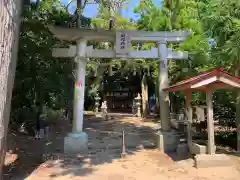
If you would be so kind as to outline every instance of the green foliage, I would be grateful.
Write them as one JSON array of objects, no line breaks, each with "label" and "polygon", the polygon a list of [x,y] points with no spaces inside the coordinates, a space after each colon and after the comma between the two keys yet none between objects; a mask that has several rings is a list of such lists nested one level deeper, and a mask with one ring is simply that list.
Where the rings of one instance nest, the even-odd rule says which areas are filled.
[{"label": "green foliage", "polygon": [[[72,88],[68,88],[73,86],[73,62],[65,59],[61,59],[53,58],[51,49],[55,44],[59,44],[60,42],[56,40],[48,30],[47,25],[54,22],[54,17],[62,17],[64,9],[60,8],[52,1],[43,1],[37,6],[34,4],[27,6],[24,10],[24,20],[21,26],[20,43],[18,57],[18,61],[12,100],[12,120],[19,122],[30,120],[32,121],[38,119],[39,121],[39,116],[42,112],[43,106],[45,106],[56,110],[64,108],[68,108],[69,101],[72,101]],[[67,17],[70,16],[65,13]]]},{"label": "green foliage", "polygon": [[237,133],[235,132],[231,132],[223,131],[221,132],[216,132],[215,137],[215,142],[218,144],[226,146],[229,146],[235,149],[237,148],[237,144],[236,143],[237,139],[236,136],[237,138]]},{"label": "green foliage", "polygon": [[[216,43],[214,50],[214,54],[216,59],[216,61],[222,61],[218,63],[230,68],[238,64],[240,50],[239,45],[240,39],[239,41],[240,31],[240,2],[237,0],[213,0],[209,6],[210,11],[208,11],[204,14],[206,15],[203,19],[204,25],[207,33],[211,37],[215,39]],[[224,61],[220,60],[224,58]],[[220,58],[217,59],[217,57],[222,57]]]},{"label": "green foliage", "polygon": [[52,124],[56,124],[58,120],[59,120],[63,117],[65,112],[64,111],[63,109],[55,110],[51,108],[45,106],[43,109],[43,111],[40,118],[41,118],[41,120],[48,122],[46,123],[50,125]]},{"label": "green foliage", "polygon": [[[215,45],[212,50],[211,55],[212,59],[212,63],[216,66],[216,65],[225,67],[225,69],[234,74],[239,76],[240,58],[240,0],[211,0],[207,7],[209,10],[203,13],[202,19],[206,33],[216,41]],[[226,90],[221,97],[229,97],[229,99],[224,99],[228,102],[232,102],[229,104],[234,104],[239,97],[239,93],[232,92],[233,95],[230,97],[228,96]],[[240,107],[240,104],[237,100],[237,108],[233,108],[235,105],[231,105],[233,113],[234,111]],[[237,112],[237,124],[240,123],[240,114],[239,110],[235,112]]]}]

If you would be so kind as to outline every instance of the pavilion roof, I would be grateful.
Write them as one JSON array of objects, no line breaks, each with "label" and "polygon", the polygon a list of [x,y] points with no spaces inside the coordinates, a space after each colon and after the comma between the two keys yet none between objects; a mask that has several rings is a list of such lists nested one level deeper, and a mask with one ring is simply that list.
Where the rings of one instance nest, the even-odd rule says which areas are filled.
[{"label": "pavilion roof", "polygon": [[197,91],[205,91],[208,89],[221,89],[233,87],[240,88],[240,78],[232,75],[228,73],[221,67],[217,67],[203,72],[198,74],[198,75],[191,77],[176,83],[177,84],[172,85],[169,87],[164,89],[164,91],[174,92],[177,91],[184,91],[188,90]]}]

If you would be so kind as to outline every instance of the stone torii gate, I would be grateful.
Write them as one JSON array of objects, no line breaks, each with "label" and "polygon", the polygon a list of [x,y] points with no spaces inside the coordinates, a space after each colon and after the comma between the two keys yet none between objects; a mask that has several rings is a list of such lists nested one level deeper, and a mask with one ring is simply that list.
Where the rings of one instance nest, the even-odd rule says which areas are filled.
[{"label": "stone torii gate", "polygon": [[[87,150],[87,144],[88,140],[87,134],[82,131],[83,126],[84,104],[85,70],[86,72],[86,58],[108,58],[131,59],[140,59],[138,58],[147,59],[159,59],[160,61],[159,69],[160,77],[159,79],[160,83],[159,93],[160,101],[161,124],[164,131],[168,131],[170,129],[169,110],[169,102],[168,93],[163,91],[163,89],[168,87],[168,74],[167,59],[185,59],[189,56],[187,52],[173,52],[171,48],[166,47],[166,42],[177,43],[184,41],[189,34],[188,32],[158,32],[136,31],[129,30],[119,31],[98,30],[88,29],[73,29],[57,27],[50,27],[51,32],[58,38],[62,40],[75,41],[77,42],[77,46],[71,46],[68,48],[53,48],[53,57],[74,57],[78,65],[76,81],[75,85],[74,106],[73,132],[66,136],[64,142],[64,151],[67,153],[78,153]],[[130,50],[131,42],[156,42],[158,46],[149,50],[144,50],[138,51],[134,50]],[[95,49],[91,46],[87,46],[87,41],[110,42],[115,42],[115,50],[107,49],[103,50]]]}]

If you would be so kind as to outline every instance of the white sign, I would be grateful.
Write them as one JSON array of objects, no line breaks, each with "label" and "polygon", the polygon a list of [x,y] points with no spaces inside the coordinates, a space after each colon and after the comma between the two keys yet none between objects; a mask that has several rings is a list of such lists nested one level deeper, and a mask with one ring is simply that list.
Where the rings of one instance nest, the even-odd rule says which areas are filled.
[{"label": "white sign", "polygon": [[126,58],[129,51],[130,45],[130,43],[129,38],[126,32],[117,32],[116,35],[116,48],[115,46],[116,53],[116,57],[122,57],[126,56]]}]

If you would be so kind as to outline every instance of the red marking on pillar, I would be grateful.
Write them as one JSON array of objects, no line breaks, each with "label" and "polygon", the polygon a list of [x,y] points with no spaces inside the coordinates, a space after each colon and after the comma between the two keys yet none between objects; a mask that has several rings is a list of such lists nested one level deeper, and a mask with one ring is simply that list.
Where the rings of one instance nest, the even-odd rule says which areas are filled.
[{"label": "red marking on pillar", "polygon": [[80,81],[76,83],[76,87],[77,86],[81,88],[82,87],[82,83]]}]

